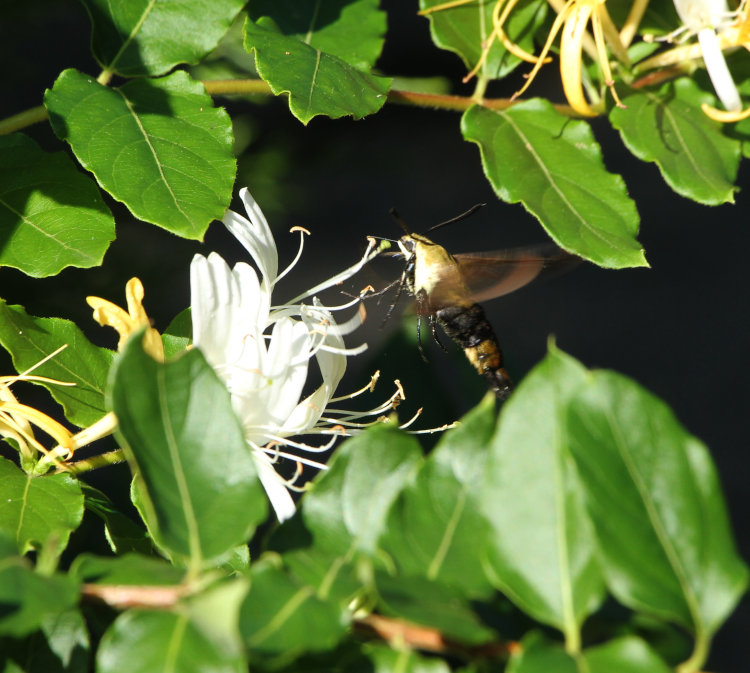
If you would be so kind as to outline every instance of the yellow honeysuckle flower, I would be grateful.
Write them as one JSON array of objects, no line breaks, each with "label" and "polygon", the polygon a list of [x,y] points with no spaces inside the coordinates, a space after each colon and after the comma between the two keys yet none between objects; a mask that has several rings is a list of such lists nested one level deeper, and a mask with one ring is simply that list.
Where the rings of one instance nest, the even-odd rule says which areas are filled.
[{"label": "yellow honeysuckle flower", "polygon": [[72,433],[55,419],[33,407],[20,403],[10,389],[11,385],[18,381],[29,381],[67,386],[74,385],[45,377],[32,375],[30,372],[60,352],[64,346],[43,359],[21,374],[0,376],[0,437],[11,439],[15,444],[20,454],[22,464],[25,468],[34,464],[40,453],[48,456],[52,453],[35,437],[33,427],[37,427],[58,443],[52,461],[58,464],[72,457],[75,446]]},{"label": "yellow honeysuckle flower", "polygon": [[134,277],[126,285],[126,299],[128,308],[127,312],[110,301],[97,297],[90,296],[86,298],[87,302],[94,310],[94,318],[100,325],[113,327],[119,334],[118,350],[122,349],[132,333],[145,326],[146,330],[143,339],[144,350],[158,361],[164,361],[164,352],[161,338],[157,330],[152,327],[147,314],[142,304],[144,296],[144,291],[141,281]]},{"label": "yellow honeysuckle flower", "polygon": [[582,54],[588,34],[586,30],[590,20],[592,26],[596,57],[616,105],[624,107],[614,87],[614,82],[607,52],[607,45],[620,61],[627,64],[628,58],[625,48],[606,8],[604,0],[569,0],[560,7],[555,7],[555,3],[549,1],[558,12],[547,39],[535,65],[523,87],[512,96],[513,100],[526,91],[541,67],[558,32],[562,29],[560,49],[560,66],[561,78],[566,98],[573,109],[580,114],[586,116],[595,116],[603,112],[602,105],[591,106],[585,96],[582,83]]}]

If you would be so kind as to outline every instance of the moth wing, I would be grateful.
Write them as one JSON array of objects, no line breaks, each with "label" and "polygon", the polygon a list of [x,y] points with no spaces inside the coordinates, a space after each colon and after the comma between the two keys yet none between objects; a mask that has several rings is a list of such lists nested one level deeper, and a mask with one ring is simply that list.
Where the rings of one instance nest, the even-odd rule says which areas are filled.
[{"label": "moth wing", "polygon": [[473,253],[458,254],[454,255],[473,302],[480,302],[511,293],[526,285],[538,277],[546,276],[561,272],[579,263],[580,259],[551,244],[532,247]]}]

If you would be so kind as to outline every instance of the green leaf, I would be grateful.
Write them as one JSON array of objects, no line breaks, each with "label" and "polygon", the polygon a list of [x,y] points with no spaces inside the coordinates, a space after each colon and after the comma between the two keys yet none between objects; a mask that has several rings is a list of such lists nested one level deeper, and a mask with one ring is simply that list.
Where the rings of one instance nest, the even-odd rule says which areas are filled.
[{"label": "green leaf", "polygon": [[[89,669],[90,644],[86,625],[79,611],[71,609],[57,614],[48,613],[43,616],[39,630],[22,639],[0,638],[0,651],[7,662],[3,671],[17,670],[26,673],[87,673]],[[16,665],[17,669],[8,669],[8,660]]]},{"label": "green leaf", "polygon": [[116,585],[137,585],[141,586],[158,585],[168,586],[180,584],[185,575],[185,571],[170,564],[163,559],[130,553],[115,557],[101,557],[86,553],[78,556],[71,565],[70,574],[83,582]]},{"label": "green leaf", "polygon": [[10,461],[0,457],[0,531],[14,538],[20,555],[33,549],[37,551],[51,541],[60,553],[64,550],[71,532],[79,526],[83,516],[83,497],[78,481],[69,475],[62,473],[35,477],[26,474]]},{"label": "green leaf", "polygon": [[[269,84],[274,94],[288,93],[290,109],[293,115],[306,125],[315,115],[325,115],[334,118],[350,115],[357,119],[378,111],[385,102],[391,79],[384,77],[374,76],[359,66],[367,49],[361,53],[357,44],[367,45],[367,41],[383,33],[384,17],[376,11],[365,11],[366,20],[360,20],[360,11],[341,12],[336,23],[323,27],[315,22],[315,15],[311,16],[311,33],[302,35],[297,34],[297,23],[282,21],[281,27],[271,19],[263,16],[256,24],[248,18],[244,30],[246,51],[254,50],[257,73]],[[353,9],[364,9],[375,4],[372,0],[360,0],[350,4]],[[317,32],[315,27],[326,28]],[[347,62],[351,57],[356,63]],[[331,54],[327,49],[337,50]],[[274,18],[282,19],[274,13]]]},{"label": "green leaf", "polygon": [[124,554],[128,552],[135,552],[148,555],[153,552],[153,545],[144,527],[136,524],[129,517],[117,510],[109,498],[104,493],[82,482],[82,489],[85,499],[85,506],[87,510],[93,513],[104,521],[106,538],[113,552],[120,554]]},{"label": "green leaf", "polygon": [[145,75],[162,75],[180,63],[195,64],[215,48],[244,4],[244,0],[181,0],[177,2],[154,2],[150,0],[82,0],[92,21],[92,50],[97,61],[107,70],[126,77]]},{"label": "green leaf", "polygon": [[636,637],[631,636],[610,641],[604,644],[584,651],[584,658],[589,673],[642,673],[646,671],[650,673],[670,673],[673,669],[666,664],[644,641]]},{"label": "green leaf", "polygon": [[697,636],[696,649],[706,649],[708,640],[736,603],[747,585],[747,568],[737,554],[715,468],[704,445],[686,432],[665,404],[627,378],[611,372],[597,372],[572,403],[568,419],[570,445],[584,489],[588,510],[595,526],[603,568],[610,590],[624,605],[666,618],[694,630]]},{"label": "green leaf", "polygon": [[353,563],[359,553],[369,556],[375,552],[375,543],[385,528],[388,510],[399,493],[412,478],[422,459],[421,448],[412,437],[390,426],[379,425],[345,442],[337,449],[327,471],[320,476],[302,499],[298,515],[280,527],[271,541],[271,548],[284,553],[284,560],[296,575],[318,590],[320,595],[334,595],[345,599],[362,585],[355,575]]},{"label": "green leaf", "polygon": [[23,372],[30,368],[62,346],[68,346],[51,359],[35,369],[32,373],[75,385],[69,386],[42,383],[50,392],[55,400],[63,406],[65,416],[73,423],[81,427],[88,426],[101,418],[106,412],[104,394],[108,374],[114,355],[113,351],[97,347],[90,343],[83,333],[73,322],[56,318],[39,318],[28,315],[21,306],[8,305],[0,299],[0,344],[11,354],[14,366],[18,372]]},{"label": "green leaf", "polygon": [[144,353],[140,339],[136,337],[129,341],[114,367],[110,395],[113,409],[118,417],[118,431],[140,486],[141,512],[155,541],[170,552],[189,557],[191,566],[196,567],[223,554],[248,539],[256,524],[266,517],[267,506],[250,451],[245,442],[241,426],[232,409],[228,391],[197,348],[165,364],[157,363]]},{"label": "green leaf", "polygon": [[734,185],[741,156],[741,143],[723,134],[723,125],[708,118],[699,107],[702,102],[714,103],[712,96],[704,92],[688,77],[664,85],[656,92],[633,90],[622,99],[627,108],[613,107],[609,117],[613,126],[618,129],[626,146],[639,159],[656,163],[668,185],[679,194],[703,204],[714,205],[734,201]]},{"label": "green leaf", "polygon": [[44,153],[33,140],[17,133],[0,137],[0,255],[0,265],[14,267],[33,277],[52,276],[69,266],[86,268],[99,265],[110,243],[115,237],[114,220],[93,183],[78,171],[68,156],[64,152]]},{"label": "green leaf", "polygon": [[165,351],[165,357],[168,359],[185,350],[192,341],[192,324],[191,309],[188,307],[179,313],[168,326],[162,335],[162,339]]},{"label": "green leaf", "polygon": [[583,121],[574,121],[557,113],[547,101],[533,99],[504,110],[492,110],[479,106],[469,107],[462,119],[462,131],[465,138],[479,145],[484,171],[499,197],[509,203],[522,202],[528,211],[537,217],[548,233],[561,247],[604,267],[616,268],[647,265],[642,248],[635,237],[638,231],[639,220],[635,205],[628,195],[621,177],[607,172],[602,162],[600,149],[594,138],[589,125]]},{"label": "green leaf", "polygon": [[316,0],[312,2],[300,2],[296,0],[254,0],[249,8],[251,20],[256,21],[262,17],[270,17],[281,34],[305,43],[327,54],[335,56],[357,69],[366,70],[374,66],[383,48],[386,25],[386,13],[378,8],[379,0]]},{"label": "green leaf", "polygon": [[551,642],[545,639],[538,633],[532,633],[523,639],[521,646],[514,652],[506,669],[507,673],[581,673],[581,669],[576,664],[575,660],[561,648],[559,644]]},{"label": "green leaf", "polygon": [[121,614],[104,634],[96,658],[96,673],[152,673],[156,671],[178,671],[182,673],[241,673],[247,670],[247,665],[236,654],[226,652],[221,646],[210,639],[184,615],[165,612],[131,610]]},{"label": "green leaf", "polygon": [[139,79],[114,89],[99,84],[91,77],[69,68],[59,76],[52,88],[45,92],[45,102],[53,129],[59,138],[68,142],[78,160],[114,198],[124,203],[137,218],[156,224],[183,237],[200,239],[211,221],[222,217],[230,201],[235,174],[235,161],[232,155],[232,123],[223,108],[216,108],[200,83],[191,80],[186,73],[180,72],[158,79]]},{"label": "green leaf", "polygon": [[536,619],[564,631],[570,647],[578,641],[580,624],[603,600],[603,581],[594,556],[595,542],[583,505],[573,463],[567,452],[565,412],[569,401],[586,379],[586,371],[577,361],[551,346],[548,355],[522,382],[503,408],[496,436],[491,446],[482,493],[484,510],[494,532],[487,554],[487,567],[494,584],[523,610]]},{"label": "green leaf", "polygon": [[45,621],[74,607],[79,598],[77,583],[67,576],[43,576],[34,572],[18,557],[6,559],[0,562],[0,606],[0,635],[8,635],[18,637],[27,635],[37,630]]},{"label": "green leaf", "polygon": [[[413,623],[432,627],[439,631],[443,637],[467,645],[477,646],[491,642],[496,638],[496,634],[481,623],[480,618],[473,612],[468,599],[460,590],[443,585],[418,577],[391,577],[381,572],[376,574],[376,584],[379,597],[378,609],[388,615],[395,616]],[[477,545],[473,545],[472,550],[478,555]]]},{"label": "green leaf", "polygon": [[[468,3],[428,14],[432,39],[437,46],[455,53],[460,57],[468,69],[472,70],[479,61],[488,39],[493,33],[492,15],[496,2],[468,2]],[[544,21],[546,14],[547,3],[536,0],[520,0],[502,27],[510,40],[528,52],[533,52],[534,48],[533,36]],[[477,76],[489,79],[502,79],[523,61],[510,53],[499,40],[494,39]],[[445,4],[445,0],[420,0],[420,9],[425,10],[438,5]]]},{"label": "green leaf", "polygon": [[423,656],[409,648],[395,648],[375,643],[367,643],[363,648],[363,652],[371,662],[367,668],[362,662],[357,662],[358,668],[345,668],[344,673],[359,673],[366,671],[373,673],[450,673],[451,669],[445,661],[439,658]]},{"label": "green leaf", "polygon": [[292,661],[306,651],[323,651],[334,647],[346,631],[348,620],[345,612],[333,604],[321,601],[310,586],[301,584],[270,564],[262,562],[252,566],[251,571],[252,584],[249,592],[240,609],[239,630],[252,658],[260,657],[277,659],[277,663]]},{"label": "green leaf", "polygon": [[399,574],[420,577],[459,588],[474,595],[485,593],[491,588],[484,574],[476,542],[487,537],[487,525],[479,510],[477,483],[481,483],[488,454],[487,446],[495,428],[495,397],[488,395],[478,407],[463,419],[458,427],[445,433],[419,472],[414,483],[406,486],[397,499],[390,512],[384,534],[378,546],[389,555]]}]

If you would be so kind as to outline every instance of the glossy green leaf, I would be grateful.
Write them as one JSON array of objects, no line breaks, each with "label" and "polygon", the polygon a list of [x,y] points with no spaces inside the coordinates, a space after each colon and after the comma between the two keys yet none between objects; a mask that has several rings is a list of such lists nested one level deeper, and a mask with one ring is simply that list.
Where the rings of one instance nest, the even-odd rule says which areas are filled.
[{"label": "glossy green leaf", "polygon": [[471,107],[463,116],[461,125],[464,138],[478,144],[485,173],[500,198],[511,203],[522,202],[528,211],[537,217],[548,233],[560,246],[601,266],[615,268],[647,265],[642,248],[635,237],[638,231],[639,220],[635,205],[628,195],[621,177],[607,172],[602,161],[600,149],[594,138],[588,123],[571,119],[557,113],[547,101],[533,99],[504,110],[492,110],[479,106]]},{"label": "glossy green leaf", "polygon": [[584,655],[588,673],[642,673],[646,671],[650,673],[670,673],[673,669],[669,666],[641,639],[632,636],[611,641],[602,645],[585,650]]},{"label": "glossy green leaf", "polygon": [[79,597],[78,584],[67,576],[43,576],[32,571],[20,557],[11,557],[0,562],[0,606],[0,635],[8,635],[18,637],[27,635],[37,630],[47,619],[65,612],[76,605]]},{"label": "glossy green leaf", "polygon": [[43,152],[34,141],[21,134],[0,136],[0,243],[0,265],[14,267],[33,277],[43,277],[57,274],[64,268],[70,266],[87,268],[99,265],[109,244],[115,237],[114,220],[95,185],[78,171],[68,156],[63,152],[51,153]]},{"label": "glossy green leaf", "polygon": [[119,556],[113,557],[103,557],[90,554],[81,554],[74,560],[70,570],[71,575],[79,579],[83,582],[114,585],[177,585],[184,579],[185,571],[170,564],[162,558],[150,557],[132,553]]},{"label": "glossy green leaf", "polygon": [[[0,651],[5,661],[4,673],[18,672],[27,673],[89,673],[90,644],[86,625],[80,612],[73,608],[59,613],[48,613],[43,616],[39,629],[23,639],[11,638],[0,639]],[[9,667],[10,661],[16,668]]]},{"label": "glossy green leaf", "polygon": [[[363,62],[371,58],[373,40],[379,40],[385,28],[384,15],[371,9],[375,3],[371,0],[359,0],[355,2],[331,4],[333,15],[326,6],[321,17],[315,14],[320,4],[308,3],[299,20],[287,21],[273,11],[278,2],[266,9],[274,15],[261,17],[256,23],[248,19],[244,29],[246,50],[255,50],[255,62],[258,73],[270,86],[275,95],[288,93],[290,109],[293,115],[306,124],[316,115],[325,115],[334,118],[350,115],[357,119],[378,111],[385,102],[391,79],[370,74]],[[335,4],[349,5],[352,11],[335,12]],[[298,32],[308,16],[309,31]],[[318,20],[323,17],[330,22],[322,26]]]},{"label": "glossy green leaf", "polygon": [[386,13],[378,8],[379,0],[317,0],[313,2],[300,2],[296,0],[254,0],[249,7],[250,17],[254,22],[263,17],[270,17],[283,35],[297,39],[327,54],[332,55],[361,70],[366,70],[374,66],[383,48],[386,25]]},{"label": "glossy green leaf", "polygon": [[603,600],[603,581],[594,556],[595,542],[580,494],[580,488],[571,459],[567,452],[567,429],[565,417],[568,402],[586,379],[586,370],[575,360],[552,346],[547,356],[522,382],[504,406],[495,438],[491,445],[482,492],[484,512],[494,531],[487,553],[488,572],[495,585],[523,610],[536,619],[562,630],[571,642],[577,641],[581,623]]},{"label": "glossy green leaf", "polygon": [[[537,633],[532,633],[523,639],[521,646],[513,654],[506,669],[507,673],[581,673],[581,669],[576,664],[575,660],[561,648],[559,644],[548,641]],[[609,673],[616,673],[614,670]]]},{"label": "glossy green leaf", "polygon": [[363,652],[369,660],[369,665],[366,669],[360,662],[359,668],[345,669],[343,673],[360,673],[364,671],[371,673],[450,673],[451,669],[445,661],[439,658],[424,656],[409,648],[395,648],[371,642],[363,647]]},{"label": "glossy green leaf", "polygon": [[316,597],[313,587],[302,584],[270,564],[261,562],[251,567],[251,588],[240,609],[239,630],[252,658],[260,656],[286,662],[291,661],[306,651],[320,651],[332,648],[346,632],[348,620],[345,612],[336,605],[322,601]]},{"label": "glossy green leaf", "polygon": [[482,568],[478,541],[487,537],[487,525],[479,510],[479,492],[477,485],[483,478],[488,451],[487,446],[495,428],[495,397],[487,396],[481,405],[463,419],[458,427],[445,433],[422,467],[414,483],[406,486],[392,507],[379,547],[390,555],[399,575],[414,576],[460,588],[473,594],[484,594],[491,588]]},{"label": "glossy green leaf", "polygon": [[212,219],[221,219],[230,201],[235,174],[231,121],[223,109],[215,107],[201,84],[182,71],[157,79],[137,79],[115,89],[104,86],[85,74],[71,69],[64,71],[44,96],[53,129],[58,137],[68,142],[79,162],[94,174],[100,185],[116,199],[123,202],[137,218],[155,224],[184,237],[200,239]]},{"label": "glossy green leaf", "polygon": [[100,419],[106,412],[104,396],[108,374],[115,352],[92,345],[80,329],[71,321],[55,318],[38,318],[27,314],[21,306],[8,305],[0,300],[0,344],[11,354],[14,366],[18,372],[23,372],[30,368],[62,346],[67,347],[49,360],[34,369],[34,374],[76,385],[68,386],[41,383],[63,407],[66,417],[73,423],[81,427],[87,426]]},{"label": "glossy green leaf", "polygon": [[375,543],[385,529],[387,513],[398,494],[412,479],[417,468],[422,461],[422,452],[414,438],[390,426],[380,425],[341,444],[329,464],[329,469],[318,478],[302,500],[298,516],[285,523],[272,538],[271,548],[283,553],[285,561],[296,575],[325,595],[335,595],[342,598],[358,590],[361,584],[355,576],[353,563],[359,553],[369,555],[375,552]]},{"label": "glossy green leaf", "polygon": [[85,508],[100,518],[104,523],[106,538],[113,552],[120,554],[135,552],[148,555],[153,552],[153,545],[144,526],[136,524],[133,520],[118,510],[105,494],[87,484],[81,483],[85,501]]},{"label": "glossy green leaf", "polygon": [[121,614],[104,634],[96,658],[96,673],[153,673],[157,671],[178,671],[182,673],[241,673],[247,670],[247,664],[234,654],[225,652],[221,646],[205,636],[185,615],[166,612],[130,610]]},{"label": "glossy green leaf", "polygon": [[[376,575],[376,585],[379,598],[378,609],[385,614],[416,624],[433,628],[440,632],[443,637],[467,645],[477,646],[491,642],[496,638],[496,634],[486,626],[472,609],[469,599],[461,590],[453,588],[419,577],[390,576],[382,572]],[[470,566],[466,572],[472,572]],[[474,552],[478,551],[474,544]]]},{"label": "glossy green leaf", "polygon": [[150,0],[82,0],[92,21],[92,50],[99,63],[108,70],[123,76],[162,75],[180,63],[197,63],[216,46],[244,4],[244,0],[181,0],[177,2],[154,2]]},{"label": "glossy green leaf", "polygon": [[595,526],[603,568],[610,589],[624,605],[672,620],[696,632],[698,648],[706,648],[706,642],[731,610],[747,586],[747,568],[737,554],[716,472],[705,446],[681,427],[668,406],[630,380],[613,372],[595,372],[591,381],[574,399],[568,418],[570,443],[586,497],[587,508]]},{"label": "glossy green leaf", "polygon": [[62,473],[34,477],[25,473],[12,462],[0,456],[0,531],[14,538],[20,555],[32,550],[39,550],[51,540],[61,553],[66,545],[71,532],[77,528],[83,518],[83,497],[78,481],[69,475]]},{"label": "glossy green leaf", "polygon": [[660,91],[633,90],[622,98],[626,108],[613,107],[609,117],[613,126],[619,130],[624,142],[633,154],[644,161],[655,162],[668,185],[679,194],[709,206],[734,201],[735,181],[741,155],[740,142],[723,134],[723,125],[708,118],[701,110],[700,104],[704,102],[715,104],[713,97],[703,91],[689,78],[680,78],[661,87]]},{"label": "glossy green leaf", "polygon": [[[470,72],[476,66],[494,29],[492,17],[496,2],[470,2],[428,14],[432,38],[436,45],[457,54]],[[534,34],[545,19],[547,3],[536,0],[520,0],[502,27],[510,40],[528,52],[534,53]],[[504,77],[519,65],[522,61],[507,50],[500,40],[494,38],[477,75],[491,80]],[[420,10],[444,4],[446,0],[420,0]]]},{"label": "glossy green leaf", "polygon": [[228,391],[197,348],[165,364],[157,363],[144,352],[137,336],[129,342],[115,365],[110,396],[118,421],[118,431],[140,486],[140,510],[155,541],[173,554],[188,557],[191,566],[198,566],[227,552],[234,546],[247,540],[257,524],[265,518],[267,509],[265,497],[240,424],[232,410]]}]

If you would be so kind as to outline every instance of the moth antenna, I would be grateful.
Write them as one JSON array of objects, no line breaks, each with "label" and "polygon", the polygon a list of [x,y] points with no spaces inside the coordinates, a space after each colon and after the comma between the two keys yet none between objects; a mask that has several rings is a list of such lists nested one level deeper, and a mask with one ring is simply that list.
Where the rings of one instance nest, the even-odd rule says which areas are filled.
[{"label": "moth antenna", "polygon": [[411,235],[411,232],[405,222],[400,216],[395,208],[390,208],[390,214],[404,231],[406,235]]},{"label": "moth antenna", "polygon": [[482,207],[484,207],[487,203],[477,203],[468,210],[450,219],[432,226],[433,227],[428,228],[425,233],[428,233],[440,228],[460,221],[469,217]]}]

